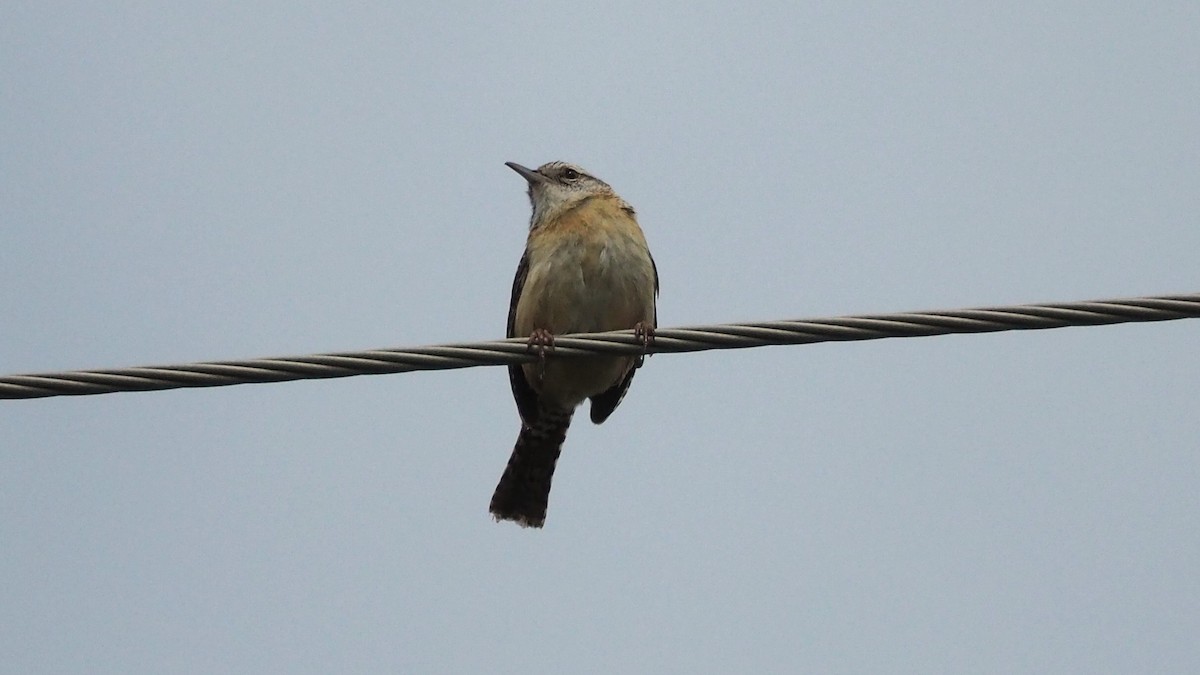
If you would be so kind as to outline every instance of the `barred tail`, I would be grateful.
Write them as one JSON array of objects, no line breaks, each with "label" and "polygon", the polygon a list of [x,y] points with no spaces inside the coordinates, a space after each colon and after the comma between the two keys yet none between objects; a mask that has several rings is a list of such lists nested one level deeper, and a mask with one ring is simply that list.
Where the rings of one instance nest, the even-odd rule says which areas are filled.
[{"label": "barred tail", "polygon": [[541,408],[533,426],[523,425],[507,465],[492,498],[489,510],[497,520],[512,520],[525,527],[540,527],[544,524],[553,474],[572,416],[572,412]]}]

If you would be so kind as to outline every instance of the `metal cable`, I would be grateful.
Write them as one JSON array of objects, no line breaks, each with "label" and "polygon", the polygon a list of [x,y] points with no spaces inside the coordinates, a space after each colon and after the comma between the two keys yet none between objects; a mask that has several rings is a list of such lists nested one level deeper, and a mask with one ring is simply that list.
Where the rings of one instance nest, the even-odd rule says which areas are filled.
[{"label": "metal cable", "polygon": [[[677,353],[779,345],[1037,329],[1200,318],[1200,293],[1096,301],[1012,306],[687,327],[657,330],[650,353]],[[523,337],[499,341],[234,361],[203,362],[194,364],[0,376],[0,399],[16,399],[271,382],[523,363],[534,360]],[[557,357],[641,353],[643,349],[630,330],[557,336],[552,354]]]}]

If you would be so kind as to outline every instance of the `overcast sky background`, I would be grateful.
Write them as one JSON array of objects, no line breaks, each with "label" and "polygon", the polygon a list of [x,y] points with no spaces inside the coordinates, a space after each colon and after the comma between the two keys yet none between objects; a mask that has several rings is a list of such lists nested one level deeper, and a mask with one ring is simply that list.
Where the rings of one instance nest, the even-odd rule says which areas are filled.
[{"label": "overcast sky background", "polygon": [[[573,160],[604,179],[637,208],[662,277],[661,326],[1200,291],[1200,4],[1180,3],[975,3],[704,5],[444,3],[435,9],[278,3],[13,3],[0,6],[0,372],[6,374],[394,347],[500,337],[529,217],[524,181],[502,164]],[[618,412],[600,428],[578,415],[560,463],[544,531],[493,523],[486,508],[519,426],[503,368],[0,403],[0,647],[6,672],[1195,672],[1200,669],[1200,321],[655,356],[648,361]]]}]

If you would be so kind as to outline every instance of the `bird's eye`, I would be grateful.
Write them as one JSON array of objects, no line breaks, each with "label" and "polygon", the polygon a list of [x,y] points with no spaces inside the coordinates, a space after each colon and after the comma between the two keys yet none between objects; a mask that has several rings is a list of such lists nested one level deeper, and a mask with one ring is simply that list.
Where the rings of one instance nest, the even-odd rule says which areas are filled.
[{"label": "bird's eye", "polygon": [[565,180],[572,181],[578,179],[580,174],[575,170],[569,168],[563,171],[562,175]]}]

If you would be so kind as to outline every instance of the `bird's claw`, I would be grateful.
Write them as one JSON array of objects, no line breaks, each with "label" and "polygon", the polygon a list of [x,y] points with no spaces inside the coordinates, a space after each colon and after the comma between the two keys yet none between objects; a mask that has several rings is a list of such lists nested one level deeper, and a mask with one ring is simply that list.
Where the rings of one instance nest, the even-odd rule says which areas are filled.
[{"label": "bird's claw", "polygon": [[539,379],[544,378],[546,355],[547,351],[554,352],[555,342],[554,335],[548,330],[539,328],[532,331],[527,342],[527,350],[536,353],[538,357],[538,375]]},{"label": "bird's claw", "polygon": [[635,338],[641,343],[644,350],[648,349],[654,344],[655,332],[655,326],[646,322],[638,322],[633,329]]},{"label": "bird's claw", "polygon": [[642,353],[638,358],[637,365],[640,366],[646,355],[646,352],[653,346],[655,338],[655,326],[651,323],[639,321],[633,328],[635,339],[641,343],[642,349]]}]

